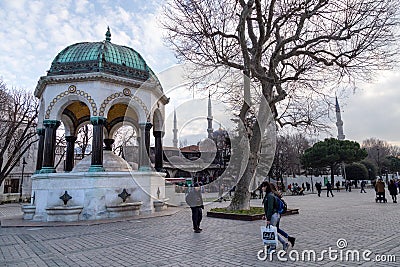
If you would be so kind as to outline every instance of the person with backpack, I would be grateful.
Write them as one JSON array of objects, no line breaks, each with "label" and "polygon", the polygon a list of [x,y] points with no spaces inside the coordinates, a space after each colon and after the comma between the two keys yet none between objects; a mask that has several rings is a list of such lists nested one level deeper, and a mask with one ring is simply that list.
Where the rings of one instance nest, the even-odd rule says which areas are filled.
[{"label": "person with backpack", "polygon": [[[284,202],[282,193],[279,192],[276,187],[275,184],[271,183],[270,184],[271,190],[274,194],[276,202],[278,214],[279,214],[281,218],[281,214],[285,213],[287,210],[287,205],[285,201]],[[295,238],[291,236],[290,236],[284,231],[280,228],[279,229],[279,224],[280,220],[279,219],[278,226],[278,230],[277,228],[278,233],[285,237],[288,240],[292,247],[294,247],[295,242]]]},{"label": "person with backpack", "polygon": [[[275,196],[271,189],[270,183],[266,181],[264,181],[261,185],[262,190],[265,192],[265,196],[263,200],[263,203],[266,221],[266,226],[272,225],[277,227],[278,230],[279,228],[279,222],[280,218],[279,214],[277,210]],[[281,244],[282,244],[283,248],[283,250],[287,250],[288,246],[288,244],[278,233],[278,239]],[[275,248],[270,248],[270,250],[273,249],[277,249]]]}]

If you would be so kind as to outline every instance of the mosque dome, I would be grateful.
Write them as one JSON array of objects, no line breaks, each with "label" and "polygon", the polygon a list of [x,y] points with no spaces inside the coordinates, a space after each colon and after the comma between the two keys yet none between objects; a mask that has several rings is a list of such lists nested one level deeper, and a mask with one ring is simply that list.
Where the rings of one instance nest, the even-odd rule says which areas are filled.
[{"label": "mosque dome", "polygon": [[199,151],[202,152],[207,152],[214,153],[218,150],[217,149],[215,142],[212,139],[206,138],[199,142]]},{"label": "mosque dome", "polygon": [[49,76],[99,72],[111,74],[122,77],[138,79],[145,82],[150,77],[156,78],[154,73],[145,62],[141,55],[132,48],[111,43],[111,34],[108,27],[105,40],[101,42],[82,42],[71,45],[62,50],[55,58],[52,63],[47,75]]}]

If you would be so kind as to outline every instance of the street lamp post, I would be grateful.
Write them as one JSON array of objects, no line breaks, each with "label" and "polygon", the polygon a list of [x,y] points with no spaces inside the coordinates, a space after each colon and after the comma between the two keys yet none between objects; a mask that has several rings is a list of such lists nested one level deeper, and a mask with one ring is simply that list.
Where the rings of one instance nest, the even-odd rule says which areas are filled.
[{"label": "street lamp post", "polygon": [[25,165],[28,163],[25,161],[25,157],[23,157],[22,168],[21,180],[20,184],[20,188],[19,192],[20,191],[19,201],[21,204],[22,200],[22,190],[24,175],[24,171]]},{"label": "street lamp post", "polygon": [[382,178],[381,174],[380,159],[380,153],[379,148],[377,148],[378,160],[378,169],[379,177]]}]

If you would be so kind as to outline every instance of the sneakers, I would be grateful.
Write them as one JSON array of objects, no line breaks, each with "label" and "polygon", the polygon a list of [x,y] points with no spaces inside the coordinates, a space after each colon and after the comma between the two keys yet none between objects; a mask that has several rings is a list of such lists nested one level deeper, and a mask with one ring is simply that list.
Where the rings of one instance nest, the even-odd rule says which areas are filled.
[{"label": "sneakers", "polygon": [[296,239],[293,237],[289,236],[288,239],[288,240],[290,243],[292,247],[294,247],[295,241]]},{"label": "sneakers", "polygon": [[200,233],[202,232],[198,229],[194,230],[194,233]]}]

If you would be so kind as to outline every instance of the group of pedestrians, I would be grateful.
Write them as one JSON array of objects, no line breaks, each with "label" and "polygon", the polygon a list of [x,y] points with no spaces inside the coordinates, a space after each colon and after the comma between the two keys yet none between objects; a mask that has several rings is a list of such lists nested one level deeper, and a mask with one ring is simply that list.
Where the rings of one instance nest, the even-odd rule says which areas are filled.
[{"label": "group of pedestrians", "polygon": [[[327,197],[329,197],[329,192],[333,198],[334,196],[332,190],[333,188],[331,183],[329,182],[328,181],[326,185],[327,191]],[[315,186],[318,194],[318,198],[319,197],[321,196],[322,188],[322,183],[320,182],[316,182]]]},{"label": "group of pedestrians", "polygon": [[[384,200],[383,202],[387,202],[385,195],[385,184],[382,179],[383,178],[379,178],[375,185],[376,197],[376,202]],[[388,187],[389,193],[391,195],[393,203],[397,203],[398,187],[400,186],[394,180],[390,180]]]},{"label": "group of pedestrians", "polygon": [[[328,181],[326,185],[327,193],[327,197],[329,197],[329,193],[332,197],[334,197],[333,192],[333,188],[332,184]],[[318,195],[319,198],[321,196],[322,188],[322,183],[320,182],[316,182],[315,185]],[[349,181],[345,181],[347,182],[344,182],[346,190],[346,191],[351,192],[351,182]],[[364,182],[363,180],[360,185],[361,185],[361,189],[360,193],[367,193],[365,190],[366,184],[365,180]],[[338,192],[340,192],[340,183],[339,181],[335,183],[337,193]]]}]

